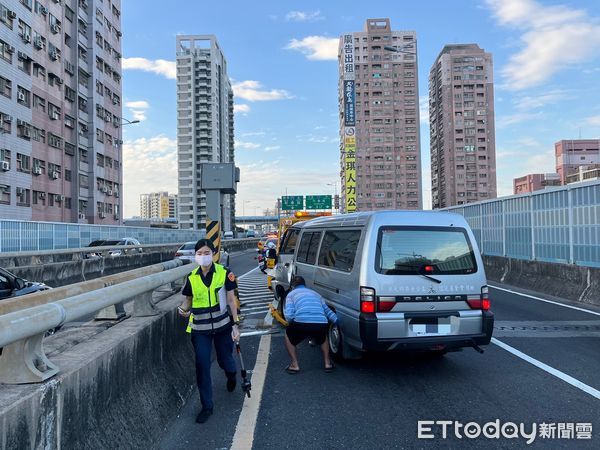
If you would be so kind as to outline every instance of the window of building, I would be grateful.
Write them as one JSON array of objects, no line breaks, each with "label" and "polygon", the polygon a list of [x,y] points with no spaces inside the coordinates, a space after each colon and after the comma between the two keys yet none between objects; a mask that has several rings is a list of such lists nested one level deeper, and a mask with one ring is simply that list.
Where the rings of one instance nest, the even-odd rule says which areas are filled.
[{"label": "window of building", "polygon": [[21,86],[18,86],[17,93],[17,101],[18,103],[28,107],[31,107],[31,92]]},{"label": "window of building", "polygon": [[22,172],[30,172],[31,166],[31,158],[30,156],[19,153],[17,153],[17,159],[16,157],[17,167],[17,171]]},{"label": "window of building", "polygon": [[62,149],[62,138],[51,133],[48,133],[48,145],[54,148]]},{"label": "window of building", "polygon": [[97,128],[96,131],[96,137],[97,141],[102,142],[104,142],[104,133],[101,129]]},{"label": "window of building", "polygon": [[12,81],[8,79],[1,76],[0,77],[0,95],[3,95],[8,98],[11,98],[12,94]]},{"label": "window of building", "polygon": [[12,46],[5,42],[1,40],[0,41],[0,58],[1,58],[8,62],[12,64],[12,56],[15,50]]}]

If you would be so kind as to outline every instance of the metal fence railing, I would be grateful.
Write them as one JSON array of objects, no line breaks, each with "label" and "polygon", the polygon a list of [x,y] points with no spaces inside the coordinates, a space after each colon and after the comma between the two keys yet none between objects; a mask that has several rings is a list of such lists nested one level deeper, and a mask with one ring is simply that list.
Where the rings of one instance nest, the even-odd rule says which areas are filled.
[{"label": "metal fence railing", "polygon": [[142,244],[156,244],[177,243],[199,239],[204,231],[194,230],[186,230],[140,227],[96,225],[10,220],[0,220],[0,252],[13,252],[50,250],[86,247],[91,241],[103,239],[118,240],[127,237],[138,239]]},{"label": "metal fence railing", "polygon": [[570,185],[464,205],[446,208],[444,210],[462,214],[472,228],[482,253],[488,255],[503,256],[511,258],[573,264],[592,267],[600,267],[600,181],[592,181]]}]

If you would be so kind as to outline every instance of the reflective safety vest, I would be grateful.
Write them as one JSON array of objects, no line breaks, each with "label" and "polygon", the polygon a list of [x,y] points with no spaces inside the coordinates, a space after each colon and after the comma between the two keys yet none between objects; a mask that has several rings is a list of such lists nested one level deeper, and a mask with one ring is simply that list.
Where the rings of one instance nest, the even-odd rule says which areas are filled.
[{"label": "reflective safety vest", "polygon": [[188,277],[193,292],[192,308],[187,329],[188,334],[193,330],[204,332],[212,332],[216,333],[222,331],[230,326],[231,320],[227,311],[225,283],[227,271],[221,264],[214,264],[214,271],[210,287],[206,286],[198,272],[201,268],[196,268]]}]

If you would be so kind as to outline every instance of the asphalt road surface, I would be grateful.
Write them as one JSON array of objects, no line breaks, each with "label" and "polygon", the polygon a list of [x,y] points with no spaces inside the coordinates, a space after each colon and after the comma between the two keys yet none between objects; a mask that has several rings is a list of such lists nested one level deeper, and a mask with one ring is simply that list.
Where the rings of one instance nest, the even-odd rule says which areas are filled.
[{"label": "asphalt road surface", "polygon": [[[269,342],[266,364],[258,364],[253,375],[253,397],[244,401],[241,391],[226,393],[224,376],[217,365],[213,365],[215,413],[205,425],[193,422],[199,409],[198,393],[194,393],[176,419],[166,425],[165,439],[158,445],[164,449],[214,448],[295,449],[343,449],[483,447],[500,448],[600,448],[600,308],[572,304],[558,305],[504,290],[492,289],[491,296],[496,322],[493,341],[481,355],[469,348],[440,357],[404,354],[370,354],[361,360],[338,363],[334,372],[325,374],[319,349],[305,342],[299,346],[301,373],[289,376],[283,369],[289,362],[283,343],[283,334],[278,328],[274,334],[242,338],[246,367],[254,368],[260,341]],[[231,257],[231,269],[239,276],[256,267],[253,251]],[[257,382],[264,372],[265,379],[262,393]],[[251,417],[252,406],[258,406],[256,418]],[[433,437],[419,440],[419,431]],[[514,432],[509,423],[523,428]]]}]

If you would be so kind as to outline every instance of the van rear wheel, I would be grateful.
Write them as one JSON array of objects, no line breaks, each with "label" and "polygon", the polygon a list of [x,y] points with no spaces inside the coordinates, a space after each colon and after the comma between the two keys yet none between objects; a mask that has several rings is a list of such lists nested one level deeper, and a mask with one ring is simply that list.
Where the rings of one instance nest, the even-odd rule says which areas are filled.
[{"label": "van rear wheel", "polygon": [[336,361],[341,361],[345,359],[361,359],[361,353],[349,347],[344,341],[339,325],[335,324],[330,324],[328,332],[328,342],[331,355]]}]

